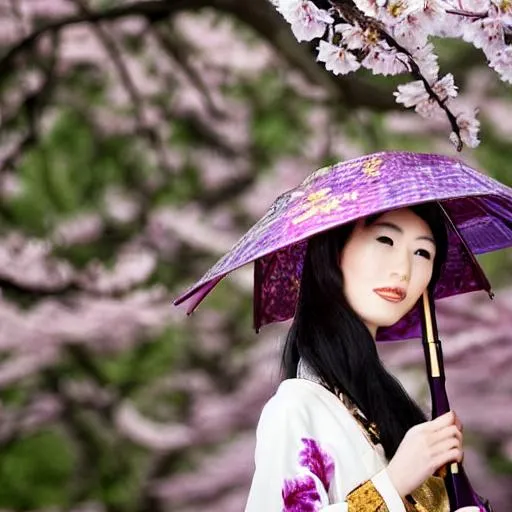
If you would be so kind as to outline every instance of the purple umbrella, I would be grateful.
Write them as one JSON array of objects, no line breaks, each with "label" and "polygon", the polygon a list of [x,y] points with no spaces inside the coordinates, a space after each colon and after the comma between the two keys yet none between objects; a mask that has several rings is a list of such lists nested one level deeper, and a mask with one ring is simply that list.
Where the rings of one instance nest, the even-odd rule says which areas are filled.
[{"label": "purple umbrella", "polygon": [[[287,320],[294,315],[305,252],[308,238],[318,233],[372,214],[420,203],[437,201],[447,216],[449,243],[448,257],[434,292],[435,299],[483,289],[490,293],[490,285],[474,255],[512,246],[512,193],[511,189],[471,168],[459,160],[440,155],[399,152],[381,152],[323,168],[310,175],[297,187],[279,196],[264,216],[195,284],[175,301],[176,305],[190,299],[188,313],[192,312],[221,279],[233,270],[254,261],[254,326],[256,330],[268,323]],[[391,328],[380,329],[377,337],[379,341],[404,339],[421,336],[420,310],[416,308]]]}]

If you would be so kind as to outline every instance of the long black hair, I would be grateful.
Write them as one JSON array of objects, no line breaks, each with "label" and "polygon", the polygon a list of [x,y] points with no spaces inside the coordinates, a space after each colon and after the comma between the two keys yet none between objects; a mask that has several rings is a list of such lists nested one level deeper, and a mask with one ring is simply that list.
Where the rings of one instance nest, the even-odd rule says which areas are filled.
[{"label": "long black hair", "polygon": [[[331,392],[345,394],[363,413],[369,421],[375,422],[380,432],[380,439],[388,460],[393,456],[408,429],[426,419],[425,415],[400,384],[384,367],[379,357],[374,340],[369,330],[349,305],[343,294],[343,277],[339,264],[339,255],[356,224],[348,224],[317,235],[309,240],[305,258],[296,313],[285,344],[282,360],[283,372],[286,378],[292,378],[296,376],[298,362],[301,357],[320,377]],[[428,287],[434,286],[440,274],[447,250],[447,236],[444,216],[437,204],[429,203],[409,207],[412,211],[428,224],[434,236],[436,247],[432,278]],[[379,215],[364,220],[366,225],[373,223]]]}]

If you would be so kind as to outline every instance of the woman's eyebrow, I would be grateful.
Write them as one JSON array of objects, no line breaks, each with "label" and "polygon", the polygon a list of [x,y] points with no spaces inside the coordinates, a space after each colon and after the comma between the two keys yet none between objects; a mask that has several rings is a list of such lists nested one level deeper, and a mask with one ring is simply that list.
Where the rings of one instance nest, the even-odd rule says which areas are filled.
[{"label": "woman's eyebrow", "polygon": [[376,222],[372,225],[382,227],[386,227],[403,234],[403,230],[397,225],[393,223],[389,222]]},{"label": "woman's eyebrow", "polygon": [[[403,234],[403,230],[397,225],[393,223],[389,222],[376,222],[372,225],[382,227],[386,227],[395,231],[401,234]],[[428,241],[435,245],[435,241],[432,237],[428,236],[420,236],[415,239],[419,240],[423,240]]]}]

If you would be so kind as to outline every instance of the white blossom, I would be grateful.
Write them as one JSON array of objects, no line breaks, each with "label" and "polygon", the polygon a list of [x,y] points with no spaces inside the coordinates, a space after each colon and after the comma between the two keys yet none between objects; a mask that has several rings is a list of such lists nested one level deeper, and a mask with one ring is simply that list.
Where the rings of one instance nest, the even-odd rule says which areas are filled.
[{"label": "white blossom", "polygon": [[432,88],[439,98],[444,101],[449,98],[455,98],[457,95],[457,88],[454,83],[454,79],[453,74],[449,73],[441,79],[436,82],[432,87]]},{"label": "white blossom", "polygon": [[394,75],[408,71],[407,59],[405,55],[392,48],[386,42],[381,42],[378,44],[373,46],[366,57],[362,61],[362,66],[371,70],[375,74],[381,74],[385,76],[390,75]]},{"label": "white blossom", "polygon": [[474,115],[462,114],[456,118],[451,111],[452,99],[457,96],[457,88],[450,72],[439,80],[439,63],[431,38],[457,38],[465,40],[484,52],[490,67],[494,69],[503,81],[512,83],[512,45],[509,41],[512,31],[512,0],[353,0],[354,5],[367,17],[367,22],[361,25],[356,22],[340,22],[343,14],[334,8],[322,11],[311,0],[270,0],[291,24],[293,32],[300,41],[320,38],[318,48],[318,60],[325,63],[325,68],[337,75],[349,73],[363,67],[371,70],[374,74],[393,75],[411,72],[416,80],[399,86],[394,95],[397,102],[412,109],[425,118],[446,112],[456,133],[455,118],[459,124],[462,139],[453,133],[459,147],[460,139],[473,147],[478,143],[478,122]]},{"label": "white blossom", "polygon": [[368,42],[364,31],[357,25],[353,25],[344,23],[346,24],[339,24],[335,26],[335,32],[341,34],[343,43],[348,49],[361,49],[367,46]]},{"label": "white blossom", "polygon": [[421,72],[429,82],[433,82],[437,79],[439,72],[438,58],[434,51],[434,47],[432,43],[428,43],[412,51],[412,57],[418,65]]},{"label": "white blossom", "polygon": [[408,16],[403,20],[393,25],[393,30],[392,34],[397,42],[408,49],[424,46],[427,43],[429,32],[426,28],[423,17],[419,14],[414,13]]},{"label": "white blossom", "polygon": [[388,0],[377,12],[377,18],[386,24],[391,25],[403,20],[411,14],[419,11],[423,8],[424,0]]},{"label": "white blossom", "polygon": [[494,56],[489,65],[499,74],[502,80],[512,84],[512,47],[507,46],[497,52]]},{"label": "white blossom", "polygon": [[456,2],[451,2],[457,9],[457,6],[460,10],[468,12],[482,13],[487,12],[491,4],[491,0],[461,0]]},{"label": "white blossom", "polygon": [[358,69],[360,65],[355,55],[346,49],[321,40],[318,49],[319,51],[317,61],[324,62],[327,70],[331,71],[336,75],[349,73]]},{"label": "white blossom", "polygon": [[490,0],[493,5],[500,10],[501,13],[508,14],[512,14],[512,2],[509,1],[511,0]]},{"label": "white blossom", "polygon": [[365,15],[374,17],[377,13],[378,9],[384,5],[386,1],[370,0],[354,0],[354,4],[358,7],[358,9],[364,13]]},{"label": "white blossom", "polygon": [[427,43],[429,35],[436,34],[444,29],[446,22],[449,17],[445,12],[450,6],[443,0],[424,0],[415,10],[411,12],[404,18],[393,26],[393,36],[402,44],[409,48],[423,46]]},{"label": "white blossom", "polygon": [[489,11],[489,15],[484,18],[476,20],[470,23],[466,23],[464,29],[463,37],[465,41],[470,42],[477,48],[482,49],[488,57],[493,55],[504,45],[504,32],[503,23],[498,9],[494,7]]},{"label": "white blossom", "polygon": [[325,32],[327,25],[334,21],[327,11],[320,9],[310,0],[281,0],[277,7],[279,11],[290,24],[293,32],[298,41],[309,41],[313,39],[321,37]]},{"label": "white blossom", "polygon": [[396,92],[394,94],[397,103],[401,103],[407,108],[415,107],[419,104],[425,101],[428,101],[429,97],[424,85],[422,81],[419,80],[400,85],[399,85]]},{"label": "white blossom", "polygon": [[479,135],[480,123],[476,117],[476,111],[470,114],[466,113],[462,113],[458,115],[456,119],[460,132],[460,137],[463,143],[469,147],[474,148],[478,146],[480,142],[478,135]]},{"label": "white blossom", "polygon": [[[410,83],[398,86],[398,92],[394,93],[397,102],[404,104],[405,107],[414,107],[416,112],[423,117],[429,118],[440,112],[440,107],[436,100],[430,97],[423,82],[418,80]],[[448,74],[440,80],[439,80],[431,86],[433,90],[441,101],[445,101],[449,99],[457,96],[457,89],[454,84],[453,75]]]}]

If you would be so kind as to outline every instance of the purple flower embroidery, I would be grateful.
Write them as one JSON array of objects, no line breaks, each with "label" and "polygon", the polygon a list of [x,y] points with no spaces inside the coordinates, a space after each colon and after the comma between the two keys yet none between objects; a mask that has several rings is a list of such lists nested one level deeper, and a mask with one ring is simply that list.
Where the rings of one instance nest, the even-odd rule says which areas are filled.
[{"label": "purple flower embroidery", "polygon": [[331,456],[322,450],[318,444],[314,439],[303,438],[302,441],[304,445],[303,449],[299,454],[299,463],[313,473],[322,483],[327,492],[334,472],[334,462]]},{"label": "purple flower embroidery", "polygon": [[311,476],[306,475],[291,479],[285,480],[282,492],[283,502],[283,512],[316,512],[320,501],[320,497],[316,488],[314,480]]},{"label": "purple flower embroidery", "polygon": [[[283,501],[284,503],[283,512],[316,512],[321,504],[321,499],[312,476],[306,475],[302,475],[294,478],[285,480],[282,492]],[[302,438],[303,448],[299,453],[299,464],[308,470],[322,482],[326,492],[328,491],[330,482],[334,473],[334,462],[331,456],[322,450],[319,445],[314,439]]]}]

